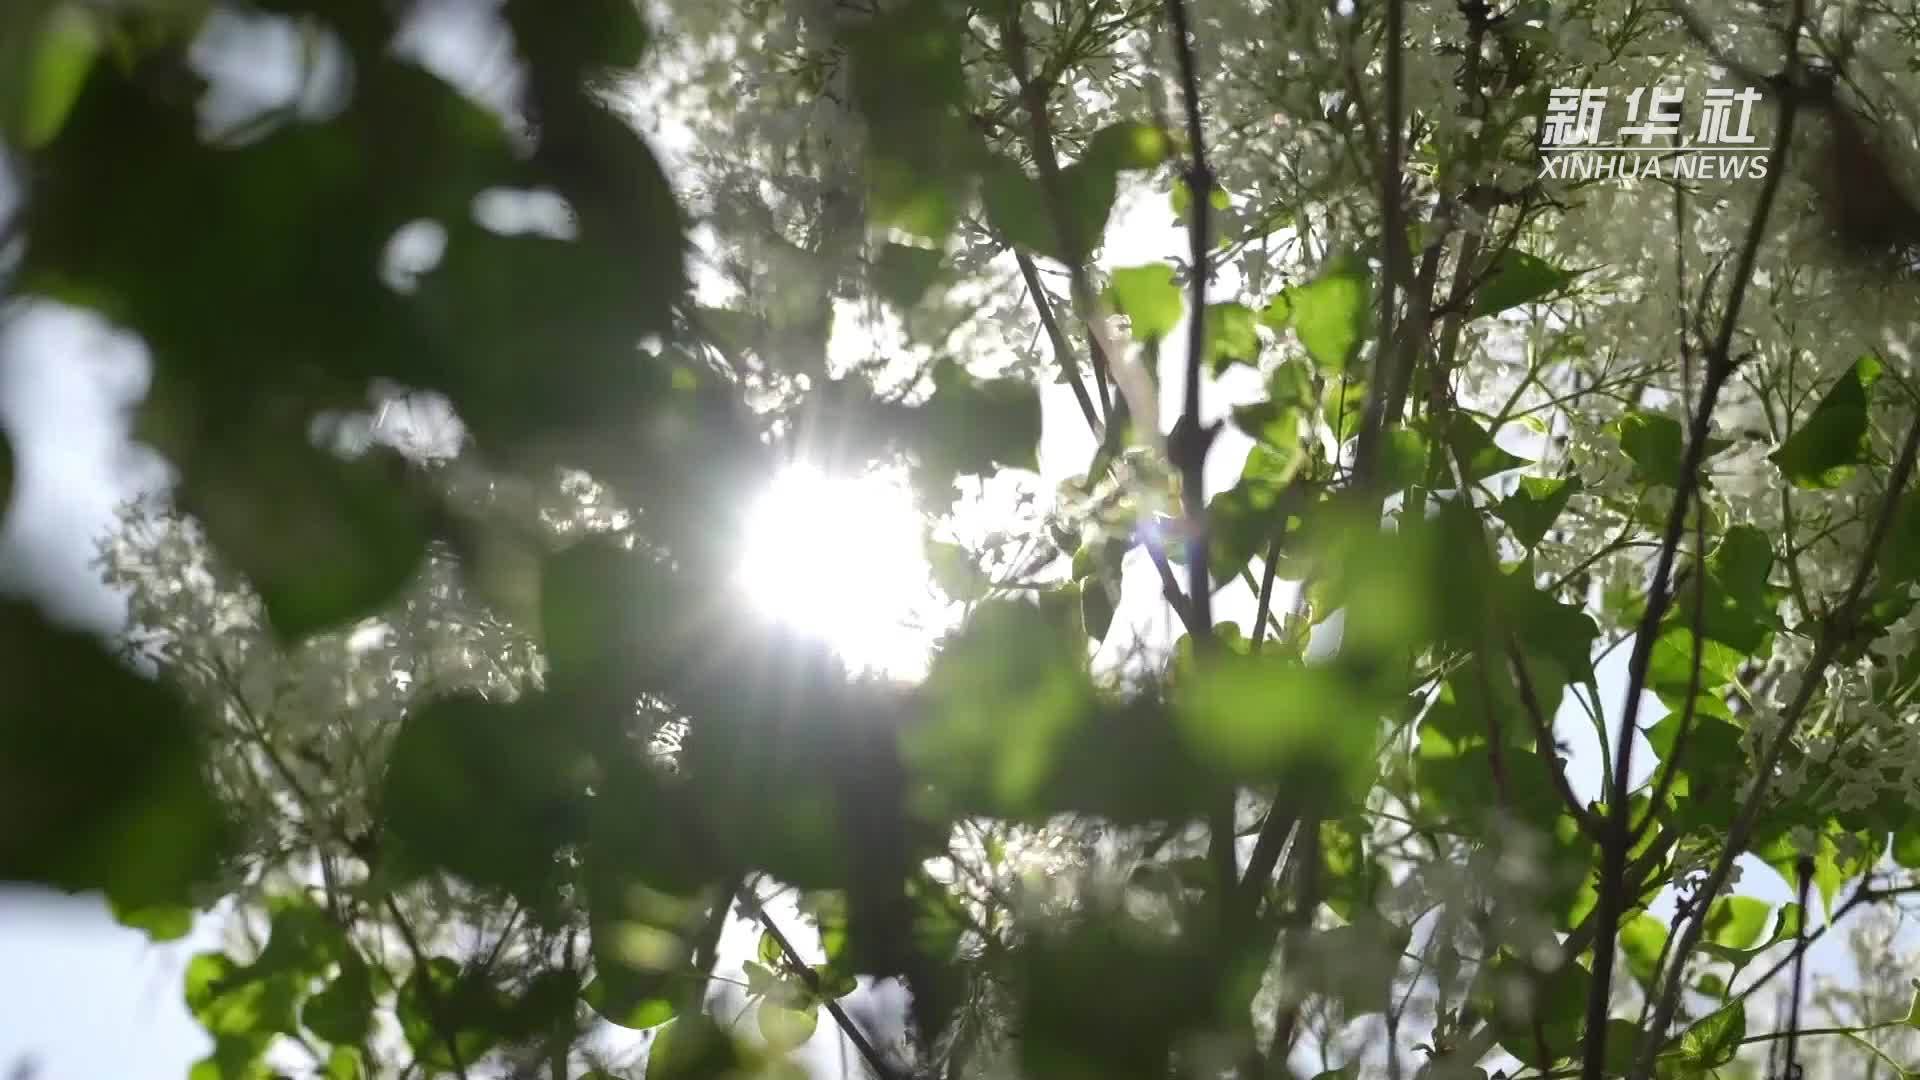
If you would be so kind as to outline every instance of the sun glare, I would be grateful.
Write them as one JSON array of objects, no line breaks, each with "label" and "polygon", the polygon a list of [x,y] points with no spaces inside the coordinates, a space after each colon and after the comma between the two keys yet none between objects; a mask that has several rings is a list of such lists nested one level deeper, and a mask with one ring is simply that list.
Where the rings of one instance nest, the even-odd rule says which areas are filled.
[{"label": "sun glare", "polygon": [[946,603],[931,586],[924,554],[920,516],[902,479],[883,472],[860,477],[835,477],[805,465],[785,469],[758,499],[751,514],[740,579],[756,607],[766,616],[827,643],[852,667],[907,679],[924,673],[931,641],[944,628]]}]

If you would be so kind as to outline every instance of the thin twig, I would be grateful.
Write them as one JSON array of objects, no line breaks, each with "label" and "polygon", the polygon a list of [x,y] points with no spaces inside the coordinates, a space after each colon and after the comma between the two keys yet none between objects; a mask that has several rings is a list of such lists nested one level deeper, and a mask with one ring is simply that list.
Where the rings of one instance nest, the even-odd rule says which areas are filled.
[{"label": "thin twig", "polygon": [[444,1043],[456,1074],[463,1080],[467,1080],[467,1069],[457,1045],[455,1033],[447,1028],[447,1018],[434,981],[430,962],[393,896],[389,893],[384,899],[385,905],[394,919],[402,939],[413,959],[429,1021]]},{"label": "thin twig", "polygon": [[[1804,964],[1806,952],[1805,948],[1796,948],[1791,991],[1788,1037],[1786,1042],[1784,1076],[1790,1080],[1796,1075],[1797,1044],[1801,1025],[1801,1012],[1805,978]],[[1812,858],[1803,853],[1797,861],[1796,868],[1798,872],[1798,900],[1801,916],[1796,936],[1803,942],[1806,934],[1806,912],[1814,869]]]},{"label": "thin twig", "polygon": [[1016,247],[1014,253],[1028,291],[1046,333],[1087,423],[1097,439],[1101,437],[1102,424],[1077,363],[1076,356],[1058,323],[1031,256]]},{"label": "thin twig", "polygon": [[1697,700],[1701,690],[1704,661],[1705,610],[1704,533],[1704,515],[1695,515],[1695,567],[1691,576],[1694,610],[1690,629],[1691,649],[1687,697],[1680,716],[1674,741],[1655,783],[1646,815],[1638,825],[1630,830],[1629,846],[1638,840],[1652,824],[1676,777],[1696,721]]},{"label": "thin twig", "polygon": [[1513,667],[1517,691],[1534,731],[1536,755],[1540,757],[1556,790],[1572,816],[1586,835],[1598,838],[1604,825],[1601,818],[1578,799],[1569,782],[1554,739],[1551,721],[1537,695],[1522,653],[1516,641],[1510,636],[1507,643],[1509,659]]},{"label": "thin twig", "polygon": [[868,1066],[880,1080],[896,1080],[896,1074],[872,1042],[840,1004],[838,1000],[823,992],[818,973],[801,956],[798,951],[769,915],[751,887],[741,893],[741,905],[758,921],[777,944],[789,966],[818,998]]}]

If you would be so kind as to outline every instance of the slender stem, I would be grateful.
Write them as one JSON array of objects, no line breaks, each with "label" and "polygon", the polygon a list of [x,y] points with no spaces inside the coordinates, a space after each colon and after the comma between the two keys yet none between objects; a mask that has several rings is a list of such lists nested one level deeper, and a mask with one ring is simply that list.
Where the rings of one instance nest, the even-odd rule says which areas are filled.
[{"label": "slender stem", "polygon": [[1270,542],[1264,562],[1261,581],[1259,589],[1253,631],[1249,647],[1250,654],[1257,655],[1262,646],[1269,618],[1278,562],[1282,544],[1281,535],[1276,534]]},{"label": "slender stem", "polygon": [[[1801,1026],[1801,1009],[1804,992],[1806,949],[1797,947],[1794,960],[1788,1033],[1785,1056],[1784,1076],[1790,1078],[1798,1075],[1796,1066],[1799,1030]],[[1797,861],[1798,880],[1798,903],[1802,914],[1796,937],[1804,942],[1806,922],[1805,916],[1814,869],[1812,858],[1803,853]]]},{"label": "slender stem", "polygon": [[1691,576],[1694,610],[1690,628],[1691,646],[1688,689],[1674,741],[1655,783],[1646,815],[1637,827],[1630,830],[1629,846],[1650,828],[1676,777],[1695,723],[1698,696],[1701,690],[1704,661],[1705,573],[1702,565],[1705,552],[1704,515],[1695,515],[1695,564]]},{"label": "slender stem", "polygon": [[1028,292],[1089,428],[1100,438],[1102,424],[1079,368],[1075,355],[1057,320],[1032,258],[1025,252],[1015,247],[1014,252]]},{"label": "slender stem", "polygon": [[778,927],[751,888],[741,894],[741,903],[775,941],[790,968],[822,1002],[824,1006],[870,1069],[881,1080],[895,1080],[896,1075],[879,1051],[837,1000],[823,992],[818,974],[801,956],[790,940]]},{"label": "slender stem", "polygon": [[1579,800],[1568,779],[1554,739],[1551,720],[1538,697],[1523,655],[1516,640],[1508,637],[1508,656],[1513,669],[1517,690],[1534,732],[1536,752],[1567,809],[1586,834],[1593,837],[1600,835],[1603,824],[1599,816]]},{"label": "slender stem", "polygon": [[455,1072],[463,1080],[467,1080],[468,1072],[457,1045],[455,1033],[447,1029],[445,1011],[439,996],[439,988],[434,984],[431,964],[406,918],[390,893],[383,900],[394,920],[402,939],[414,961],[415,969],[430,1022],[446,1047]]}]

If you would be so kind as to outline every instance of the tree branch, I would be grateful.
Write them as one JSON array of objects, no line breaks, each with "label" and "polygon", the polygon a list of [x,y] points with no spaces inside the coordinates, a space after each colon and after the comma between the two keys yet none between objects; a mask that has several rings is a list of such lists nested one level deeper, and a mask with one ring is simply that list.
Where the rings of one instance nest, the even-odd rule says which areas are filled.
[{"label": "tree branch", "polygon": [[1631,1076],[1647,1077],[1660,1039],[1678,1007],[1686,960],[1704,930],[1708,906],[1724,887],[1739,854],[1745,850],[1762,806],[1768,783],[1831,661],[1851,636],[1859,602],[1873,573],[1879,551],[1892,527],[1899,499],[1914,471],[1916,455],[1920,453],[1920,418],[1911,425],[1890,478],[1885,498],[1855,574],[1842,601],[1829,618],[1793,700],[1788,705],[1760,763],[1754,785],[1730,827],[1721,852],[1709,876],[1697,894],[1695,909],[1685,928],[1650,1027]]},{"label": "tree branch", "polygon": [[[1773,166],[1762,188],[1736,266],[1719,331],[1707,357],[1704,384],[1689,426],[1688,440],[1648,594],[1647,607],[1637,628],[1608,797],[1608,825],[1596,912],[1598,920],[1585,1029],[1590,1033],[1605,1030],[1619,924],[1625,909],[1623,870],[1633,841],[1630,804],[1630,770],[1640,705],[1660,624],[1671,603],[1670,581],[1689,506],[1698,488],[1714,407],[1736,364],[1730,355],[1731,343],[1784,171],[1784,156],[1792,135],[1795,102],[1783,97],[1772,153]],[[1605,1072],[1605,1039],[1588,1038],[1583,1048],[1582,1080],[1601,1080]],[[1641,1055],[1648,1067],[1672,1008],[1656,1012],[1652,1038],[1643,1040]],[[1704,925],[1705,901],[1689,927]],[[1681,949],[1675,963],[1684,966],[1688,950]]]},{"label": "tree branch", "polygon": [[1381,169],[1382,249],[1381,292],[1373,374],[1354,459],[1355,485],[1365,488],[1371,485],[1394,389],[1406,380],[1398,365],[1411,362],[1411,351],[1403,356],[1393,347],[1396,292],[1406,255],[1401,163],[1404,108],[1404,0],[1386,0],[1384,149]]}]

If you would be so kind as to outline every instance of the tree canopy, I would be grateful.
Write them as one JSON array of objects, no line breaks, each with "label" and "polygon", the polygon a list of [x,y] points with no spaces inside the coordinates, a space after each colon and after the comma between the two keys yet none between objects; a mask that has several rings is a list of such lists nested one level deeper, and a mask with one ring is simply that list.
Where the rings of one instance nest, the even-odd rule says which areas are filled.
[{"label": "tree canopy", "polygon": [[[175,468],[172,490],[129,506],[101,561],[131,618],[107,641],[8,600],[0,755],[0,879],[105,894],[120,920],[166,942],[218,908],[232,945],[193,958],[181,992],[215,1045],[192,1078],[805,1076],[821,1032],[878,1077],[1698,1078],[1919,1069],[1883,986],[1816,995],[1803,956],[1847,916],[1920,889],[1920,508],[1914,359],[1920,8],[1877,0],[1295,3],[1288,0],[502,0],[33,0],[0,13],[0,129],[20,195],[5,228],[8,311],[79,307],[143,343],[152,365],[135,430]],[[755,502],[794,470],[899,489],[916,520],[863,555],[917,547],[928,596],[921,670],[877,670],[792,620],[759,617],[742,549],[859,505]],[[1641,136],[1631,153],[1683,158],[1713,103],[1751,106],[1740,167],[1589,176],[1559,165],[1548,118],[1632,92],[1633,109],[1679,103],[1671,143]],[[1762,866],[1788,883],[1785,903],[1734,888]],[[839,581],[791,594],[814,608],[860,603]]]}]

